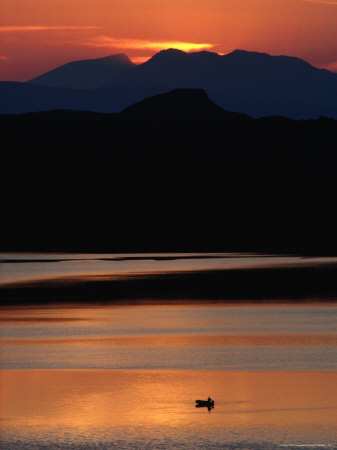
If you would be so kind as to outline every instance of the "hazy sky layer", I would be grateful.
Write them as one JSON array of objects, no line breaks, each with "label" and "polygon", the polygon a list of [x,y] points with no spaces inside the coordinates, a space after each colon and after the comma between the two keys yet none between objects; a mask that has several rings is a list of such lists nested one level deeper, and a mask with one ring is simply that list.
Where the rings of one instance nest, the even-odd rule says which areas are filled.
[{"label": "hazy sky layer", "polygon": [[24,81],[71,60],[101,57],[118,53],[125,53],[136,63],[143,61],[161,49],[173,47],[188,51],[208,50],[220,53],[228,53],[236,49],[265,52],[276,55],[281,54],[300,57],[314,65],[337,71],[337,0],[70,0],[0,0],[0,79]]}]

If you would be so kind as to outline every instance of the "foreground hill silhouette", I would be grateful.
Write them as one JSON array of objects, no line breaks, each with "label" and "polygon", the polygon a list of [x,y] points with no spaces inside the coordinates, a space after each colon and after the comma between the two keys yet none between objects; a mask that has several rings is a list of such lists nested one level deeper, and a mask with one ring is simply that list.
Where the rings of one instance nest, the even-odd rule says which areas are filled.
[{"label": "foreground hill silhouette", "polygon": [[192,121],[187,117],[159,114],[153,119],[153,104],[158,112],[163,111],[173,98],[178,111],[190,111],[200,104],[213,105],[203,92],[182,90],[144,102],[120,114],[97,114],[90,112],[56,111],[35,113],[16,116],[0,116],[0,129],[2,137],[1,172],[2,250],[112,251],[250,251],[323,253],[332,254],[336,253],[336,152],[332,142],[336,142],[337,122],[329,119],[298,121],[277,117],[237,120],[237,115],[223,111],[225,120],[201,120],[197,114]]},{"label": "foreground hill silhouette", "polygon": [[126,118],[157,121],[168,120],[208,121],[238,120],[249,119],[249,116],[243,114],[225,111],[209,99],[208,95],[204,90],[190,89],[177,89],[166,93],[148,98],[128,107],[121,112],[121,117]]},{"label": "foreground hill silhouette", "polygon": [[118,54],[102,58],[76,61],[68,63],[30,80],[30,84],[53,87],[63,87],[77,89],[89,89],[101,87],[115,77],[120,75],[131,68],[135,66],[125,54]]},{"label": "foreground hill silhouette", "polygon": [[[202,88],[216,104],[224,109],[247,114],[256,117],[271,115],[281,115],[291,118],[317,118],[323,115],[337,119],[337,74],[314,67],[300,59],[286,56],[272,56],[267,54],[237,50],[226,55],[220,55],[210,52],[202,52],[186,53],[172,48],[158,53],[145,63],[135,66],[125,56],[115,55],[106,59],[74,62],[36,78],[30,83],[0,82],[0,113],[13,114],[54,109],[68,109],[110,113],[119,112],[134,103],[153,95],[179,88]],[[96,87],[96,89],[83,89],[88,87]]]}]

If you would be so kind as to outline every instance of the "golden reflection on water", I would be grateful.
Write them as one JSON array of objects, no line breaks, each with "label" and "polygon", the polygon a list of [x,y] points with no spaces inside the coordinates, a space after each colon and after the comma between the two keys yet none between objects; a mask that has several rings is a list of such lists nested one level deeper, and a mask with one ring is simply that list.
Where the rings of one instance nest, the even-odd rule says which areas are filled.
[{"label": "golden reflection on water", "polygon": [[[335,367],[337,336],[335,332],[336,307],[316,305],[302,307],[274,306],[217,307],[213,306],[144,306],[130,307],[54,305],[43,307],[1,308],[1,363],[4,370],[0,371],[0,412],[3,446],[6,450],[21,448],[20,442],[31,442],[27,448],[36,450],[43,441],[47,448],[81,448],[65,446],[67,442],[84,443],[85,448],[107,448],[100,443],[122,447],[119,442],[129,442],[132,448],[195,448],[200,441],[204,447],[232,442],[254,442],[254,449],[260,449],[262,441],[272,442],[274,447],[283,442],[334,444],[337,415],[337,374]],[[195,399],[215,398],[215,408],[209,412],[204,408],[195,408]]]},{"label": "golden reflection on water", "polygon": [[[193,430],[212,432],[220,441],[229,430],[238,430],[244,437],[251,429],[267,427],[266,436],[269,440],[278,439],[274,434],[274,429],[283,429],[283,433],[290,433],[298,427],[306,427],[306,436],[319,428],[330,429],[337,423],[337,372],[245,372],[149,370],[122,371],[48,370],[1,371],[1,416],[4,434],[9,433],[25,436],[35,430],[38,436],[56,429],[59,436],[66,432],[74,436],[83,436],[88,440],[93,432],[98,433],[103,437],[112,430],[132,430],[135,435],[160,429],[168,435],[173,428],[178,429],[182,435]],[[209,397],[215,398],[215,408],[210,413],[204,408],[195,408],[195,399]]]},{"label": "golden reflection on water", "polygon": [[1,307],[1,345],[0,364],[3,369],[188,369],[231,370],[335,370],[337,340],[336,327],[337,309],[334,305],[288,306],[244,306],[184,305],[131,306],[81,305],[75,306],[70,304],[35,307]]},{"label": "golden reflection on water", "polygon": [[42,338],[32,339],[1,339],[2,346],[9,345],[29,345],[29,346],[59,345],[98,346],[137,346],[141,347],[148,346],[154,347],[171,346],[273,346],[318,346],[322,345],[337,346],[337,335],[325,334],[292,334],[288,335],[276,334],[265,335],[251,334],[245,335],[182,335],[176,336],[164,335],[115,337],[95,338],[97,337],[87,338],[83,337],[77,338],[56,338],[46,339]]}]

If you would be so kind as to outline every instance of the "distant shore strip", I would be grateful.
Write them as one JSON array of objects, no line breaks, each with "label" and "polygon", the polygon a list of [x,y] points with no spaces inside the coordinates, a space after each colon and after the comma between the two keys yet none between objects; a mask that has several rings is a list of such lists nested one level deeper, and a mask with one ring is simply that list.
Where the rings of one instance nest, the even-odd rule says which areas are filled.
[{"label": "distant shore strip", "polygon": [[99,275],[62,277],[0,285],[1,305],[20,304],[41,304],[51,302],[112,302],[117,304],[142,303],[146,304],[177,303],[187,303],[214,302],[218,303],[243,302],[271,302],[275,301],[288,302],[337,302],[336,264],[332,264],[318,268],[286,268],[227,270],[211,270],[187,272],[175,272],[152,274],[122,275]]}]

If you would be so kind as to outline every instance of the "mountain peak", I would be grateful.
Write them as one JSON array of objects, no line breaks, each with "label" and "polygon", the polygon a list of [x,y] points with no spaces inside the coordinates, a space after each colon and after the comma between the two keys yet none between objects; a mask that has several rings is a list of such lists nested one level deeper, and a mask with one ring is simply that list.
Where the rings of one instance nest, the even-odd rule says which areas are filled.
[{"label": "mountain peak", "polygon": [[157,60],[165,58],[165,59],[169,58],[170,59],[178,57],[181,57],[186,55],[186,52],[183,51],[178,49],[173,48],[169,48],[169,49],[162,50],[155,54],[155,56],[154,54],[150,60]]},{"label": "mountain peak", "polygon": [[105,62],[103,61],[110,62],[118,62],[130,65],[130,66],[134,66],[134,64],[129,58],[126,54],[122,53],[119,54],[109,55],[105,57],[94,59],[90,60],[93,61],[98,61]]},{"label": "mountain peak", "polygon": [[257,52],[239,49],[237,49],[224,56],[230,56],[240,58],[272,58],[272,56],[267,53],[263,52]]},{"label": "mountain peak", "polygon": [[220,57],[220,55],[215,52],[206,51],[206,50],[191,52],[185,52],[181,50],[173,48],[168,48],[170,49],[163,50],[155,54],[151,59],[153,60],[165,58],[166,59],[171,59],[178,58],[189,57],[193,59],[197,58],[199,58],[197,59],[213,57],[212,58],[216,57]]},{"label": "mountain peak", "polygon": [[116,77],[133,68],[135,65],[125,54],[121,53],[100,58],[72,61],[30,80],[30,83],[38,85],[54,87],[64,87],[76,89],[91,89],[104,86],[107,82]]},{"label": "mountain peak", "polygon": [[266,64],[268,63],[275,64],[282,64],[283,66],[286,64],[291,64],[295,68],[301,66],[304,68],[314,67],[305,61],[297,57],[281,55],[271,55],[267,53],[263,52],[256,52],[238,49],[237,49],[232,52],[223,56],[228,58],[233,59],[247,63],[248,62],[254,63],[258,62]]}]

